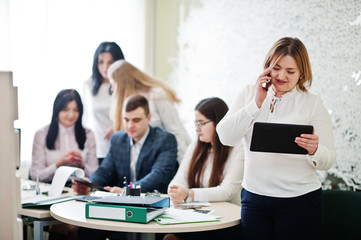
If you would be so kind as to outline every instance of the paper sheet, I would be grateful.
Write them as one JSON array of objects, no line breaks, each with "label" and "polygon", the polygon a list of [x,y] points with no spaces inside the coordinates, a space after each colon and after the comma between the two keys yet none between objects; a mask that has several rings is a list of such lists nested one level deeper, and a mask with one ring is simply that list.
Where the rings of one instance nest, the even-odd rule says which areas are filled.
[{"label": "paper sheet", "polygon": [[154,219],[155,222],[162,225],[177,224],[191,223],[202,222],[219,221],[219,216],[214,215],[195,212],[191,210],[183,210],[175,209],[171,207],[164,212],[166,213]]},{"label": "paper sheet", "polygon": [[84,170],[79,168],[66,166],[60,166],[56,171],[52,181],[50,190],[48,195],[52,197],[59,196],[62,194],[62,191],[69,177],[73,175],[82,178],[85,176]]}]

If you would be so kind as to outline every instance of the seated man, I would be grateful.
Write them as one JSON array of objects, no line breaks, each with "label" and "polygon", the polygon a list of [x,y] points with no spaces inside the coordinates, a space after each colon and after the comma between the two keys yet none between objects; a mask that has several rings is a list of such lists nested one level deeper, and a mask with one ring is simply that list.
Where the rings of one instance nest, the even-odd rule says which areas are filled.
[{"label": "seated man", "polygon": [[[115,132],[112,136],[110,149],[106,157],[96,171],[90,178],[91,182],[100,186],[106,186],[105,189],[114,192],[121,193],[125,178],[129,181],[141,186],[141,192],[150,192],[157,190],[162,193],[166,193],[168,184],[172,179],[177,169],[177,145],[176,138],[172,134],[157,128],[149,126],[151,116],[147,99],[143,96],[139,95],[134,95],[129,97],[125,103],[125,110],[123,113],[123,124],[125,131]],[[83,184],[75,182],[73,182],[73,190],[79,194],[88,194],[91,189]]]}]

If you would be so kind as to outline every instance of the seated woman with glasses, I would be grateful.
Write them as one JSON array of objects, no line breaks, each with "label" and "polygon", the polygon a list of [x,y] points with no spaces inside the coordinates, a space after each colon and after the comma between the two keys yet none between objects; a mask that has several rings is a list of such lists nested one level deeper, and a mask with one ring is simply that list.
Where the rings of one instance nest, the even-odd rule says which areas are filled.
[{"label": "seated woman with glasses", "polygon": [[[196,131],[198,135],[198,139],[189,146],[176,175],[169,185],[168,194],[175,205],[183,202],[200,201],[226,201],[240,205],[240,198],[241,184],[243,176],[243,167],[244,155],[243,146],[240,144],[234,147],[229,147],[222,144],[215,129],[218,123],[228,111],[228,107],[224,101],[218,98],[213,97],[202,100],[196,105],[195,112],[196,122],[195,120]],[[194,234],[199,234],[200,239],[204,237],[207,232],[200,233],[167,234],[164,239],[184,239],[197,237]],[[212,234],[216,233],[212,230]]]}]

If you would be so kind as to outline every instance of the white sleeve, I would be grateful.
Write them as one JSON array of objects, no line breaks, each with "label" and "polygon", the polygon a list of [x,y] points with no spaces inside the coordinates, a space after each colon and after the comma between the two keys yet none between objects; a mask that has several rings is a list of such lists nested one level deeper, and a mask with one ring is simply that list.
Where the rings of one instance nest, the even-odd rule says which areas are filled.
[{"label": "white sleeve", "polygon": [[81,97],[82,98],[83,108],[83,117],[82,115],[83,125],[87,127],[88,127],[92,126],[91,119],[90,115],[92,111],[92,107],[91,100],[90,100],[92,96],[91,91],[91,79],[87,79],[83,84],[83,89]]},{"label": "white sleeve", "polygon": [[86,152],[84,161],[85,165],[84,169],[85,173],[86,176],[89,177],[97,170],[99,164],[96,155],[96,145],[95,138],[93,133],[90,129],[86,129],[86,140],[84,148],[85,152]]},{"label": "white sleeve", "polygon": [[47,132],[44,128],[39,130],[35,133],[33,142],[32,159],[32,164],[30,170],[30,176],[32,180],[36,180],[37,170],[39,174],[39,180],[43,182],[50,182],[56,170],[56,163],[51,163],[53,164],[48,165],[46,157],[46,136]]},{"label": "white sleeve", "polygon": [[[312,156],[307,155],[307,160],[308,158],[309,163],[317,169],[326,171],[330,169],[334,164],[336,160],[336,153],[334,145],[333,129],[332,122],[331,118],[327,110],[323,104],[320,98],[318,97],[317,102],[316,100],[313,116],[310,124],[314,126],[315,133],[319,138],[319,144],[316,153]],[[316,163],[316,166],[313,164]]]},{"label": "white sleeve", "polygon": [[248,133],[252,127],[254,120],[261,110],[258,108],[254,99],[254,86],[247,86],[241,93],[237,98],[235,103],[220,122],[217,125],[216,130],[223,145],[234,146],[239,143],[244,136]]},{"label": "white sleeve", "polygon": [[224,178],[220,185],[215,187],[203,188],[192,188],[194,192],[194,201],[230,201],[234,198],[235,194],[240,194],[242,179],[243,181],[244,161],[244,152],[242,144],[239,143],[232,149],[228,158],[223,174]]}]

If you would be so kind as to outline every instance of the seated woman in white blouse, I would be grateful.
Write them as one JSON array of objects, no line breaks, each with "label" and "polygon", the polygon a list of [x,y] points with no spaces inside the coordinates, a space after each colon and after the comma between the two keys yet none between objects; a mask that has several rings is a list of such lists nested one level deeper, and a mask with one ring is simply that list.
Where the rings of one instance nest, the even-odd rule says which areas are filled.
[{"label": "seated woman in white blouse", "polygon": [[96,146],[93,132],[89,129],[85,129],[82,124],[83,105],[79,93],[73,89],[67,89],[59,92],[54,102],[52,119],[50,124],[38,130],[35,134],[33,144],[32,161],[32,165],[30,169],[30,177],[35,180],[38,172],[40,181],[45,182],[51,182],[57,168],[61,166],[72,166],[84,169],[86,176],[90,176],[98,167],[98,161],[96,155]]},{"label": "seated woman in white blouse", "polygon": [[[243,176],[243,167],[244,155],[243,146],[239,144],[233,147],[229,147],[222,144],[215,129],[218,123],[228,111],[228,107],[224,101],[218,98],[208,98],[199,102],[195,109],[195,115],[196,119],[195,123],[198,139],[189,146],[176,175],[169,185],[168,194],[175,205],[183,202],[200,201],[226,201],[240,205],[240,198],[241,184]],[[215,237],[216,232],[201,232],[199,236],[195,236],[196,233],[176,234],[178,235],[169,234],[163,239],[185,239],[190,238],[209,239],[206,234],[211,233]]]}]

